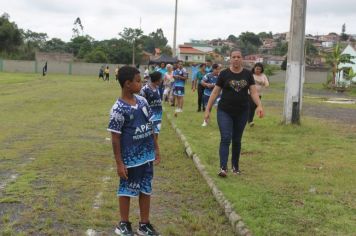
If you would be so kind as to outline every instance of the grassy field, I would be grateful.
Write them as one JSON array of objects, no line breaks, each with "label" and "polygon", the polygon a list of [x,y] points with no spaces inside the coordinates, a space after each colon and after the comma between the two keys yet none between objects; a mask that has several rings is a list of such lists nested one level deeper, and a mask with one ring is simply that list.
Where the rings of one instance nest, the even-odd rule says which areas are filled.
[{"label": "grassy field", "polygon": [[[113,235],[113,229],[118,219],[116,194],[117,178],[112,154],[110,136],[106,129],[108,118],[108,112],[120,91],[116,83],[106,83],[99,81],[94,77],[80,76],[50,75],[44,78],[33,74],[20,74],[0,73],[0,111],[0,235],[84,235],[88,229],[94,229],[100,235]],[[162,164],[156,168],[151,216],[152,222],[163,235],[234,235],[222,211],[210,192],[209,188],[193,166],[192,161],[185,156],[183,147],[165,120],[160,139]],[[133,222],[133,227],[137,229],[138,211],[132,208],[131,218]],[[132,206],[138,207],[135,199]]]},{"label": "grassy field", "polygon": [[[218,149],[220,136],[217,128],[215,109],[212,113],[212,123],[207,127],[201,127],[204,114],[196,112],[196,97],[187,89],[184,111],[174,120],[192,146],[193,152],[197,153],[208,171],[224,194],[233,204],[235,209],[242,217],[247,225],[255,235],[356,235],[356,176],[356,140],[355,129],[349,129],[353,124],[345,125],[330,123],[326,120],[309,117],[302,117],[302,126],[285,126],[280,124],[282,108],[266,107],[266,118],[255,120],[256,126],[252,128],[246,127],[243,142],[241,161],[242,175],[238,176],[229,175],[227,179],[222,179],[217,176],[219,165]],[[282,102],[283,96],[273,93],[263,99]],[[168,112],[173,113],[173,109],[167,106]]]}]

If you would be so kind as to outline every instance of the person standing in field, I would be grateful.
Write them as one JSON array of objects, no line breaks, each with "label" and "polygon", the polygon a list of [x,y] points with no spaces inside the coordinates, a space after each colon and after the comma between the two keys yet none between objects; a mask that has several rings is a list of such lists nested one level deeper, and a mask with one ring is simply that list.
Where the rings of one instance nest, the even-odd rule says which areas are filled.
[{"label": "person standing in field", "polygon": [[209,123],[210,113],[216,98],[221,94],[221,98],[218,105],[217,114],[217,121],[220,132],[220,144],[219,148],[220,166],[220,170],[218,174],[221,177],[227,177],[227,165],[229,153],[229,148],[232,141],[232,149],[231,162],[233,174],[241,174],[239,162],[241,149],[241,141],[244,129],[248,119],[249,102],[248,98],[249,96],[248,92],[250,92],[251,97],[257,106],[256,112],[261,119],[264,115],[262,105],[257,91],[252,73],[248,70],[242,67],[242,55],[240,50],[233,50],[230,55],[230,67],[220,72],[217,82],[212,92],[207,105],[204,117],[205,121]]},{"label": "person standing in field", "polygon": [[140,212],[140,220],[137,231],[137,235],[149,235],[156,236],[160,235],[154,228],[150,221],[150,206],[152,190],[153,168],[153,162],[158,165],[160,161],[159,148],[158,143],[154,137],[152,127],[152,111],[145,98],[137,95],[141,89],[141,79],[139,71],[135,67],[125,66],[119,70],[119,82],[122,89],[121,97],[113,104],[110,113],[110,120],[107,130],[111,132],[112,140],[112,147],[116,163],[117,171],[120,181],[117,193],[119,204],[120,220],[114,232],[118,235],[134,235],[131,224],[129,220],[130,202],[131,198],[138,197]]},{"label": "person standing in field", "polygon": [[171,104],[173,103],[172,99],[173,95],[173,85],[174,81],[173,74],[173,67],[171,64],[167,64],[166,68],[167,70],[167,71],[164,76],[164,82],[163,80],[164,88],[163,97],[163,101],[168,102]]},{"label": "person standing in field", "polygon": [[205,111],[205,106],[203,100],[203,96],[204,88],[201,82],[206,73],[205,69],[206,65],[204,63],[199,65],[199,70],[197,73],[195,81],[194,79],[193,91],[197,90],[197,94],[198,98],[197,101],[198,107],[197,112],[200,112],[201,110]]},{"label": "person standing in field", "polygon": [[159,87],[160,95],[162,100],[164,88],[163,82],[164,78],[164,76],[166,73],[167,72],[166,65],[163,61],[161,64],[160,62],[160,67],[156,70],[161,73],[161,79],[162,77],[161,83]]},{"label": "person standing in field", "polygon": [[109,66],[106,66],[105,70],[104,71],[105,76],[105,80],[109,82],[109,75],[110,73]]},{"label": "person standing in field", "polygon": [[120,67],[118,64],[117,67],[115,69],[115,78],[117,82],[118,80],[118,74]]},{"label": "person standing in field", "polygon": [[[269,86],[269,82],[267,76],[262,72],[264,72],[264,68],[262,63],[256,63],[252,69],[251,71],[253,74],[254,79],[255,81],[257,92],[259,96],[260,100],[262,97],[262,93],[263,89]],[[249,98],[249,112],[248,123],[250,127],[253,127],[254,126],[254,122],[253,121],[256,108],[257,107],[250,95]]]},{"label": "person standing in field", "polygon": [[104,82],[105,79],[104,78],[104,66],[101,66],[99,70],[98,80],[99,79],[101,78]]},{"label": "person standing in field", "polygon": [[184,67],[183,69],[183,61],[179,61],[178,64],[178,68],[173,72],[173,76],[175,81],[174,84],[174,88],[173,93],[175,98],[177,102],[177,107],[175,110],[175,116],[177,116],[177,113],[182,112],[183,112],[183,106],[184,100],[183,100],[185,93],[185,82],[187,79],[187,73],[185,69]]}]

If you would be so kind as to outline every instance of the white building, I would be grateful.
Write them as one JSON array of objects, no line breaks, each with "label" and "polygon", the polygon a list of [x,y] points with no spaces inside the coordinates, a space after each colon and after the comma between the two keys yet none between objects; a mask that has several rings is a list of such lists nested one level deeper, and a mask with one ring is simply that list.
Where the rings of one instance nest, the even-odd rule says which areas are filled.
[{"label": "white building", "polygon": [[185,62],[204,63],[205,61],[205,54],[204,52],[192,47],[193,46],[183,45],[179,45],[178,52],[178,59],[181,60]]},{"label": "white building", "polygon": [[[353,46],[349,44],[344,50],[342,53],[343,54],[348,54],[354,57],[354,58],[350,60],[355,64],[347,63],[341,63],[339,66],[339,68],[343,68],[343,70],[337,75],[336,76],[336,82],[346,82],[349,86],[350,82],[349,81],[345,79],[349,72],[351,68],[355,74],[356,72],[356,50]],[[356,76],[352,78],[352,82],[356,83]]]}]

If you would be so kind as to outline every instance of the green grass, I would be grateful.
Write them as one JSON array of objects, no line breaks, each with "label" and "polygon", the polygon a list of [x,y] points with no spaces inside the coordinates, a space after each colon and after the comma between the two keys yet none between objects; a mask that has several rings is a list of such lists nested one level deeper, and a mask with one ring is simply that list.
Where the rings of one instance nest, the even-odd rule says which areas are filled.
[{"label": "green grass", "polygon": [[[262,119],[256,119],[254,128],[246,128],[243,139],[241,160],[242,176],[236,176],[230,175],[225,179],[218,178],[216,174],[219,167],[218,149],[220,136],[216,122],[216,113],[213,109],[211,121],[208,127],[200,127],[203,120],[203,113],[196,113],[196,95],[187,90],[183,112],[174,120],[192,146],[193,152],[197,153],[207,170],[224,194],[233,204],[236,211],[240,214],[247,225],[255,235],[356,235],[356,200],[355,176],[356,168],[356,139],[355,130],[329,123],[326,121],[309,117],[302,117],[302,126],[285,126],[280,124],[282,110],[266,107],[266,117]],[[282,102],[280,95],[275,94],[270,99]],[[167,112],[172,113],[173,108],[167,107]]]},{"label": "green grass", "polygon": [[[44,78],[34,74],[22,74],[0,73],[0,104],[1,110],[0,121],[1,125],[0,140],[0,184],[10,179],[13,174],[17,177],[7,183],[4,190],[0,190],[0,235],[84,235],[87,229],[94,229],[103,235],[112,235],[114,226],[118,220],[116,190],[118,181],[112,155],[111,142],[105,139],[111,136],[106,130],[110,109],[120,91],[116,83],[105,83],[93,77],[84,76],[49,75]],[[185,156],[183,147],[165,120],[160,138],[162,164],[156,168],[151,216],[152,221],[164,235],[206,235],[210,233],[217,235],[232,235],[231,229],[225,217],[204,181],[195,169],[190,159]],[[137,201],[133,200],[131,218],[136,229],[138,220]],[[101,191],[100,209],[93,209],[96,197]],[[105,177],[106,183],[102,182]]]}]

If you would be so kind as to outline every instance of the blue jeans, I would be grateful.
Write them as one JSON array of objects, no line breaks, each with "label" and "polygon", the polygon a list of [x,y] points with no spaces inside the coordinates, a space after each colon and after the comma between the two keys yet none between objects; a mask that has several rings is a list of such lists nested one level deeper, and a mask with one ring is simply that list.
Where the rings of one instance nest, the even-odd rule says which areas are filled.
[{"label": "blue jeans", "polygon": [[219,108],[217,111],[217,120],[220,132],[221,137],[219,150],[220,162],[220,168],[226,170],[227,170],[227,165],[229,153],[229,147],[232,140],[232,158],[231,156],[232,167],[239,170],[239,161],[241,149],[241,141],[244,129],[247,122],[248,116],[248,110],[242,111],[240,113],[232,115],[223,111]]}]

